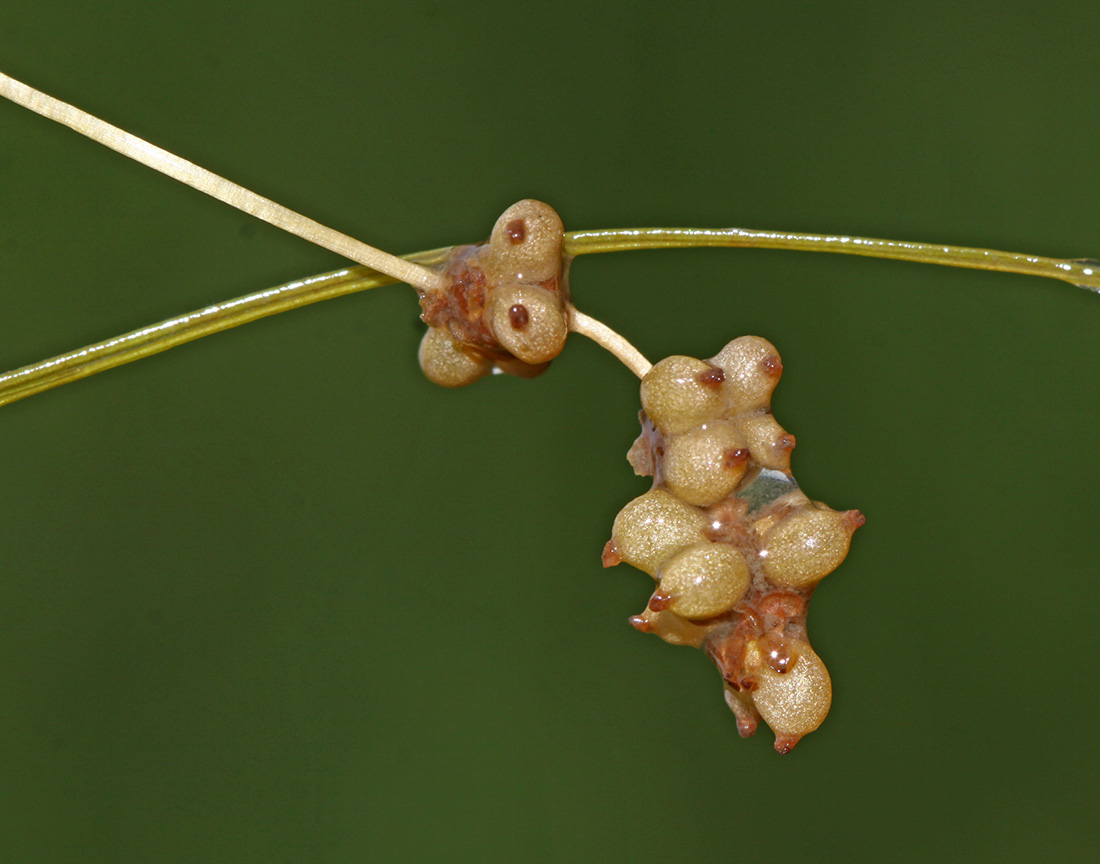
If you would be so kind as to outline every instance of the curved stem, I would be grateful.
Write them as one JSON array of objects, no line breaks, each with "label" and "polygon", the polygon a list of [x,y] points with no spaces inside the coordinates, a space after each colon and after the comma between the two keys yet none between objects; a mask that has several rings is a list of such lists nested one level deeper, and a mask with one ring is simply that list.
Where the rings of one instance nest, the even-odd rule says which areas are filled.
[{"label": "curved stem", "polygon": [[[355,267],[301,280],[217,304],[0,375],[0,405],[109,369],[205,336],[303,305],[396,282],[395,278],[365,267]],[[744,229],[671,229],[646,228],[570,232],[564,237],[567,255],[655,248],[714,247],[748,247],[845,253],[1057,278],[1094,291],[1100,291],[1100,263],[1087,260],[1066,260],[991,250],[842,236],[755,231]],[[609,349],[640,377],[649,369],[649,362],[622,337],[594,319],[574,310],[571,328]],[[444,262],[449,248],[407,255],[404,260],[427,268]]]},{"label": "curved stem", "polygon": [[[392,283],[398,280],[366,267],[355,267],[302,280],[217,304],[0,375],[0,405],[112,368],[199,338],[299,306]],[[1100,264],[1087,260],[1067,260],[981,249],[841,236],[755,231],[744,229],[665,229],[651,228],[569,232],[565,237],[565,251],[570,255],[655,248],[716,247],[748,247],[845,253],[1057,278],[1094,291],[1100,291]],[[609,349],[640,377],[650,366],[629,342],[599,322],[574,310],[572,328]],[[449,248],[407,255],[404,260],[428,267],[443,263]]]},{"label": "curved stem", "polygon": [[[106,122],[0,73],[0,95],[69,127],[129,157],[290,232],[367,265],[306,279],[218,304],[0,375],[0,405],[144,357],[201,337],[298,306],[397,281],[405,281],[425,291],[438,290],[446,285],[443,275],[428,268],[443,261],[448,250],[437,250],[398,258],[324,226]],[[834,252],[1056,278],[1100,293],[1100,261],[1066,260],[984,249],[856,237],[737,229],[674,229],[642,228],[573,232],[564,236],[567,256],[632,249],[717,246]],[[599,342],[641,378],[651,365],[632,345],[605,325],[573,309],[570,328]]]},{"label": "curved stem", "polygon": [[652,365],[628,340],[598,320],[583,313],[573,307],[570,311],[570,330],[588,337],[613,354],[639,378],[643,378],[648,372]]},{"label": "curved stem", "polygon": [[[0,375],[0,405],[4,404],[164,351],[181,344],[300,306],[396,282],[395,278],[364,267],[353,267],[286,284],[212,305]],[[443,262],[449,249],[412,254],[405,259],[421,266],[434,266]]]},{"label": "curved stem", "polygon": [[1100,261],[1088,259],[1062,259],[979,248],[847,236],[740,229],[638,228],[572,232],[566,236],[566,253],[572,255],[640,249],[699,247],[743,247],[839,253],[1021,274],[1059,279],[1091,291],[1100,292]]}]

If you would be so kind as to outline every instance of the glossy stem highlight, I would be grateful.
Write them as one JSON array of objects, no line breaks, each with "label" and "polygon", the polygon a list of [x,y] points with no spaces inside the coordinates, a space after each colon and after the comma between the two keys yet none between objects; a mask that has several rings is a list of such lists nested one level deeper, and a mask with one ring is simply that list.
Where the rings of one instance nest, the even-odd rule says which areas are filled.
[{"label": "glossy stem highlight", "polygon": [[[0,405],[154,354],[195,339],[303,305],[392,283],[397,280],[366,267],[355,267],[294,282],[224,302],[0,375]],[[1100,263],[1088,260],[1066,260],[992,250],[832,235],[800,234],[742,229],[671,229],[645,228],[570,232],[565,235],[565,252],[570,255],[655,248],[719,247],[765,248],[843,253],[1055,278],[1092,291],[1100,291]],[[405,260],[427,267],[441,265],[450,249],[441,249],[405,256]],[[640,377],[649,364],[639,353],[639,360],[609,348]],[[604,345],[586,315],[572,327]]]},{"label": "glossy stem highlight", "polygon": [[[397,282],[395,278],[361,266],[357,266],[293,282],[216,304],[182,315],[0,375],[0,406],[49,389],[164,351],[181,344],[300,306]],[[412,254],[406,259],[428,268],[442,263],[449,249]]]},{"label": "glossy stem highlight", "polygon": [[1100,261],[1062,259],[979,248],[846,236],[740,229],[640,228],[573,232],[566,235],[565,250],[570,255],[643,249],[697,247],[734,247],[829,252],[1020,274],[1059,279],[1091,291],[1100,292]]}]

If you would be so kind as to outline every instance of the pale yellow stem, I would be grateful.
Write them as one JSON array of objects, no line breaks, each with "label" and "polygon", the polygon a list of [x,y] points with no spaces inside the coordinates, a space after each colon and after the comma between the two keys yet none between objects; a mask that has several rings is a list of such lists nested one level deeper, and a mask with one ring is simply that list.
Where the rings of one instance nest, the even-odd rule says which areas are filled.
[{"label": "pale yellow stem", "polygon": [[628,340],[598,320],[581,312],[574,307],[570,311],[570,329],[591,339],[614,355],[638,377],[643,378],[653,366]]},{"label": "pale yellow stem", "polygon": [[0,72],[0,94],[14,102],[66,126],[130,158],[260,219],[400,281],[425,290],[435,290],[443,287],[445,279],[438,273],[385,252],[321,224],[129,133],[77,108],[22,83]]}]

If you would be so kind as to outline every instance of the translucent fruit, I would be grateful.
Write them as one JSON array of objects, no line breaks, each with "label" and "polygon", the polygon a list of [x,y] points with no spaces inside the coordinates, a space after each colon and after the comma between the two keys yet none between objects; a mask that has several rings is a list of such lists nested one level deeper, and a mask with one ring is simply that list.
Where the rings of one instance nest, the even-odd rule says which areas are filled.
[{"label": "translucent fruit", "polygon": [[736,411],[741,412],[768,406],[773,391],[782,373],[782,364],[777,350],[768,340],[755,336],[743,336],[730,342],[710,361],[722,369],[726,377],[726,387]]},{"label": "translucent fruit", "polygon": [[529,364],[537,364],[549,361],[562,351],[569,331],[563,308],[557,296],[540,287],[516,285],[496,288],[488,307],[488,326],[501,346],[512,355]]},{"label": "translucent fruit", "polygon": [[832,699],[831,679],[824,664],[807,642],[799,642],[794,646],[799,658],[786,673],[779,673],[764,662],[757,642],[750,642],[746,650],[745,665],[756,672],[755,687],[752,692],[752,704],[776,735],[776,750],[788,752],[802,736],[818,728],[828,713]]},{"label": "translucent fruit", "polygon": [[647,415],[663,433],[673,435],[687,431],[724,414],[729,406],[727,395],[723,386],[724,372],[719,368],[701,360],[684,356],[671,356],[655,364],[641,381],[641,401]]},{"label": "translucent fruit", "polygon": [[671,558],[660,571],[659,594],[669,598],[667,607],[676,614],[688,619],[707,619],[721,614],[733,608],[745,593],[751,581],[749,567],[742,554],[730,545],[704,541],[682,551]]},{"label": "translucent fruit", "polygon": [[684,501],[700,506],[710,505],[726,497],[736,488],[744,474],[749,454],[745,439],[735,424],[728,421],[715,421],[673,437],[665,447],[664,478],[669,490]]},{"label": "translucent fruit", "polygon": [[701,511],[664,490],[654,489],[633,500],[622,509],[615,520],[611,541],[622,560],[651,575],[655,575],[663,562],[672,554],[703,539],[705,517]]},{"label": "translucent fruit", "polygon": [[485,271],[492,278],[525,283],[542,283],[555,277],[560,270],[564,229],[562,221],[552,207],[538,200],[526,199],[513,204],[501,215],[493,227],[489,245],[489,255],[485,264]]},{"label": "translucent fruit", "polygon": [[790,466],[790,455],[795,445],[795,437],[783,429],[770,412],[762,411],[742,419],[741,428],[752,456],[755,461],[764,467],[776,470],[788,471]]},{"label": "translucent fruit", "polygon": [[855,520],[840,512],[808,504],[777,524],[765,537],[765,547],[762,553],[764,574],[773,583],[784,588],[797,589],[811,588],[840,565],[848,553],[852,531],[863,521],[852,524]]},{"label": "translucent fruit", "polygon": [[653,477],[654,488],[622,508],[603,556],[606,567],[625,560],[659,580],[644,611],[630,620],[635,628],[673,644],[700,647],[710,656],[723,677],[725,697],[743,737],[753,734],[762,718],[776,734],[775,748],[784,754],[824,720],[831,702],[831,683],[826,668],[809,644],[806,628],[807,603],[818,582],[841,563],[849,551],[851,534],[865,521],[858,511],[837,512],[806,497],[790,473],[790,460],[795,440],[770,412],[770,399],[783,367],[773,344],[759,337],[742,337],[729,343],[710,361],[675,355],[654,365],[641,382],[642,431],[627,455],[637,474]]},{"label": "translucent fruit", "polygon": [[423,337],[418,350],[418,358],[421,369],[432,382],[445,387],[452,388],[466,386],[489,372],[493,364],[482,354],[474,349],[458,345],[444,327],[430,327]]}]

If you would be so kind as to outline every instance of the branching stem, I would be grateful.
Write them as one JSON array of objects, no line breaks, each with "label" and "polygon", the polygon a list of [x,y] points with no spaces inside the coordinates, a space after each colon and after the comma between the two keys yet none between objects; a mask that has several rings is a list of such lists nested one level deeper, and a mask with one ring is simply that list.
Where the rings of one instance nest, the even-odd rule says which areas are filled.
[{"label": "branching stem", "polygon": [[639,378],[644,378],[652,365],[627,339],[598,320],[581,312],[574,307],[570,311],[570,329],[589,338],[613,354]]},{"label": "branching stem", "polygon": [[[85,135],[129,157],[272,224],[365,265],[323,274],[214,305],[0,375],[0,405],[139,359],[189,341],[301,305],[401,281],[431,292],[445,287],[446,279],[430,267],[443,263],[449,249],[396,257],[320,224],[91,115],[0,73],[0,95]],[[738,229],[639,228],[572,232],[565,235],[565,253],[570,256],[600,252],[683,247],[747,247],[844,253],[1055,278],[1100,293],[1100,261],[1089,259],[1068,260],[986,249],[857,237]],[[639,377],[644,376],[651,365],[629,342],[602,323],[572,309],[570,329],[589,337],[613,353]]]}]

